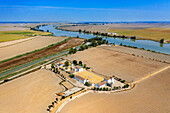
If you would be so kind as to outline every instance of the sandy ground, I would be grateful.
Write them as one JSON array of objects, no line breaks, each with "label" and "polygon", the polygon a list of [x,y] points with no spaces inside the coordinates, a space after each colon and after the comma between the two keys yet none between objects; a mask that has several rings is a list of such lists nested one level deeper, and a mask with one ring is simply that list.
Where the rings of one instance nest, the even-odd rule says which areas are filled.
[{"label": "sandy ground", "polygon": [[48,112],[46,110],[51,103],[51,102],[55,100],[56,97],[55,94],[61,92],[63,89],[58,83],[61,81],[53,72],[42,69],[42,70],[37,71],[24,76],[6,83],[1,85],[0,86],[0,112],[3,113],[44,113]]},{"label": "sandy ground", "polygon": [[169,99],[170,101],[170,88],[169,90],[170,85],[169,83],[170,79],[169,75],[170,71],[170,69],[168,69],[144,81],[139,83],[135,88],[135,89],[125,92],[108,94],[88,94],[84,96],[74,100],[67,104],[61,111],[61,113],[169,113],[170,111],[170,107],[169,109],[170,104]]},{"label": "sandy ground", "polygon": [[135,81],[153,72],[157,71],[157,70],[167,66],[168,64],[163,63],[144,58],[134,56],[119,52],[114,51],[106,48],[111,48],[108,46],[99,46],[95,48],[91,48],[87,50],[76,53],[77,54],[70,55],[67,57],[65,58],[67,59],[81,61],[84,63],[82,64],[87,64],[88,67],[90,67],[96,72],[106,76],[111,76],[116,75],[114,76],[119,77],[128,81],[131,82],[132,80]]},{"label": "sandy ground", "polygon": [[48,46],[48,45],[56,43],[61,41],[69,37],[61,37],[45,36],[36,36],[36,38],[34,38],[31,40],[25,41],[21,43],[16,44],[9,46],[1,48],[0,49],[0,60],[2,60],[16,56],[22,54],[38,49]]},{"label": "sandy ground", "polygon": [[131,48],[120,46],[117,46],[113,47],[108,47],[110,48],[106,47],[106,49],[114,50],[112,51],[117,51],[129,54],[133,54],[145,57],[146,58],[157,59],[158,60],[165,61],[170,63],[170,56],[169,55],[165,55],[151,52],[137,49]]}]

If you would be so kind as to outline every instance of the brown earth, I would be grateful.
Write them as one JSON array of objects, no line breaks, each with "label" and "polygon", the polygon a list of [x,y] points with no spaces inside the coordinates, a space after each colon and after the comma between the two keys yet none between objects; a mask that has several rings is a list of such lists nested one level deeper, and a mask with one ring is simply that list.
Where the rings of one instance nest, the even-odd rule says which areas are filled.
[{"label": "brown earth", "polygon": [[62,109],[60,113],[169,113],[170,111],[170,94],[170,85],[169,83],[170,79],[169,75],[170,73],[170,69],[168,69],[141,82],[133,89],[129,91],[116,93],[108,94],[102,94],[92,93],[85,95],[70,102]]},{"label": "brown earth", "polygon": [[83,41],[83,39],[73,38],[70,39],[64,42],[49,48],[33,53],[26,55],[25,55],[21,57],[10,60],[0,64],[0,70],[11,68],[11,67],[25,63],[33,60],[39,58],[53,54],[57,53],[64,50],[68,49],[72,47],[80,45]]},{"label": "brown earth", "polygon": [[8,82],[4,84],[0,85],[0,113],[47,113],[47,109],[49,104],[50,106],[51,104],[55,99],[56,98],[55,93],[59,93],[63,91],[63,89],[59,84],[60,81],[61,83],[61,79],[56,76],[53,72],[43,69],[32,73],[28,74],[24,76]]},{"label": "brown earth", "polygon": [[131,55],[115,51],[108,48],[113,48],[109,46],[99,46],[97,47],[88,49],[66,57],[66,59],[81,61],[89,67],[90,67],[96,72],[106,76],[111,76],[115,75],[115,76],[125,80],[129,81],[129,82],[138,80],[164,67],[168,66],[168,64],[152,60],[144,58],[138,57]]},{"label": "brown earth", "polygon": [[[135,54],[137,57],[137,55],[142,56],[146,58],[148,58],[158,60],[164,62],[165,61],[169,63],[170,63],[170,55],[168,55],[160,54],[148,51],[141,50],[128,47],[118,46],[114,46],[116,47],[108,47],[110,48],[106,47],[106,49],[110,49],[111,50],[125,53],[130,54]],[[104,46],[103,48],[105,48]]]}]

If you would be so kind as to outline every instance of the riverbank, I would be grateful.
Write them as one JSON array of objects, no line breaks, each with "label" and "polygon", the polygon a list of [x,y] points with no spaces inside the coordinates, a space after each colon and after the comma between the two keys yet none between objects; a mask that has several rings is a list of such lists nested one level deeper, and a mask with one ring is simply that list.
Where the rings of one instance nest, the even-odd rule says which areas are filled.
[{"label": "riverbank", "polygon": [[[124,39],[121,37],[127,38],[125,39],[139,40],[149,40],[157,42],[160,42],[160,39],[147,38],[135,36],[136,35],[130,35],[132,36],[122,34],[118,35],[119,34],[115,35],[110,34],[110,32],[112,33],[114,32],[111,32],[112,31],[108,29],[106,30],[107,32],[99,32],[100,34],[104,34],[104,36],[112,38],[119,38]],[[73,29],[75,30],[69,29],[68,27],[64,28],[66,27],[56,27],[55,29],[66,31],[77,32],[79,32],[79,30],[75,29],[77,30]],[[91,34],[98,36],[103,36],[101,35],[96,35],[97,34],[95,33],[99,31],[94,31],[96,32],[92,31],[90,31],[84,30],[87,32],[84,34]],[[164,43],[170,43],[170,40],[165,40]],[[83,31],[82,29],[80,33],[83,33]],[[136,37],[135,38],[135,39],[132,38]],[[107,35],[105,34],[107,33]]]}]

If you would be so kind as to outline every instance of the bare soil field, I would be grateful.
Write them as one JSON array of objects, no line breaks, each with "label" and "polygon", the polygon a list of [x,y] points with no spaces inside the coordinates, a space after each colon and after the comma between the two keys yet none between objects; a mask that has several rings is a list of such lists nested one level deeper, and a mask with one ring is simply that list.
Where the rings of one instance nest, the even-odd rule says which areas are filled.
[{"label": "bare soil field", "polygon": [[5,47],[11,45],[17,44],[31,39],[35,38],[37,37],[29,37],[31,38],[27,38],[15,40],[5,42],[1,42],[0,44],[0,48]]},{"label": "bare soil field", "polygon": [[[22,56],[18,58],[13,59],[2,63],[0,63],[0,70],[11,68],[11,67],[25,63],[33,60],[39,58],[50,55],[55,54],[64,50],[66,50],[72,47],[74,47],[79,45],[85,40],[77,38],[76,38],[72,38],[59,44],[53,46],[49,48],[44,49],[30,54]],[[26,48],[27,46],[31,46],[35,44],[33,44],[34,42],[34,40],[32,43],[28,43],[30,44],[25,46],[25,47],[23,45],[23,47],[21,46],[20,48]],[[61,38],[62,41],[63,39],[63,37],[59,37]],[[38,45],[41,42],[37,42]],[[46,40],[50,40],[48,39],[46,38]],[[44,42],[46,43],[44,40],[42,43]],[[52,43],[55,43],[53,42],[49,41]],[[6,52],[5,50],[4,53]],[[54,38],[53,36],[52,38]],[[17,49],[16,47],[15,49]],[[9,50],[8,48],[7,50]],[[42,46],[41,47],[42,49]],[[35,51],[35,48],[34,49]]]},{"label": "bare soil field", "polygon": [[123,29],[113,29],[110,28],[109,27],[108,32],[117,33],[119,35],[134,36],[139,37],[137,38],[142,38],[155,40],[158,41],[163,38],[164,39],[169,41],[170,39],[170,28],[155,28],[139,29],[135,30]]},{"label": "bare soil field", "polygon": [[53,100],[54,101],[56,97],[55,94],[60,92],[64,90],[63,89],[59,84],[60,80],[61,81],[53,72],[43,69],[32,73],[28,74],[24,76],[8,82],[4,84],[0,85],[0,112],[3,113],[47,113],[48,104],[49,106]]},{"label": "bare soil field", "polygon": [[[56,43],[61,41],[69,37],[61,37],[45,36],[37,36],[34,38],[31,39],[33,40],[29,40],[19,43],[5,47],[0,48],[0,60],[2,60],[16,56],[22,54],[42,48],[48,46],[48,45]],[[4,42],[6,45],[11,44],[11,40],[10,42]],[[17,41],[18,42],[16,39],[15,42]],[[1,46],[1,42],[0,44]],[[2,44],[3,46],[3,43]]]},{"label": "bare soil field", "polygon": [[78,31],[80,28],[82,31],[85,30],[87,31],[98,32],[96,31],[106,33],[107,32],[106,29],[110,27],[103,25],[87,25],[85,26],[75,26],[67,27],[63,27],[60,29],[74,31]]},{"label": "bare soil field", "polygon": [[17,27],[11,26],[0,26],[0,31],[10,31],[21,30],[25,30],[29,28],[20,27],[16,26]]},{"label": "bare soil field", "polygon": [[169,89],[170,85],[169,83],[170,79],[169,75],[170,71],[170,69],[168,69],[156,75],[141,82],[133,89],[129,91],[107,94],[91,93],[83,96],[72,101],[64,106],[60,113],[169,113],[170,111],[170,107],[169,109],[170,104],[169,99],[170,101],[170,91]]},{"label": "bare soil field", "polygon": [[66,59],[81,61],[84,63],[82,64],[87,64],[88,67],[90,67],[96,72],[106,76],[111,76],[115,75],[117,77],[121,77],[119,78],[124,79],[130,82],[133,81],[135,81],[143,77],[147,76],[147,75],[156,71],[164,67],[168,66],[169,65],[161,62],[155,61],[149,59],[138,57],[131,55],[115,51],[106,48],[111,48],[108,46],[98,46],[98,47],[87,49],[89,50],[85,50],[72,55],[67,56]]},{"label": "bare soil field", "polygon": [[129,54],[135,54],[137,57],[137,55],[142,56],[146,58],[148,58],[155,59],[156,61],[156,59],[161,61],[165,61],[170,63],[170,55],[167,55],[155,53],[147,51],[137,49],[126,47],[120,46],[117,46],[113,47],[102,47],[110,50],[126,53]]}]

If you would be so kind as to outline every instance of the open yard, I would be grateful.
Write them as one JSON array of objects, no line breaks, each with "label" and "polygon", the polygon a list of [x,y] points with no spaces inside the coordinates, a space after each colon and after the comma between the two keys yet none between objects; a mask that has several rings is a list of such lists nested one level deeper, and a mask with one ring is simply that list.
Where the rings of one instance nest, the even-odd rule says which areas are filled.
[{"label": "open yard", "polygon": [[72,84],[67,81],[61,83],[68,89],[70,89],[74,87]]},{"label": "open yard", "polygon": [[0,45],[2,44],[3,46],[3,43],[6,43],[4,44],[9,46],[3,47],[1,47],[0,50],[0,61],[6,59],[22,54],[42,48],[47,46],[61,41],[69,37],[61,37],[45,36],[36,36],[35,38],[30,38],[32,39],[24,41],[17,43],[14,42],[12,45],[9,45],[7,44],[9,43],[11,44],[11,41],[7,42],[6,42],[0,43]]},{"label": "open yard", "polygon": [[144,58],[138,57],[123,53],[119,52],[110,49],[108,49],[113,47],[108,46],[98,46],[98,47],[87,49],[89,50],[85,50],[72,55],[67,56],[66,59],[81,61],[84,63],[82,64],[87,64],[88,67],[90,67],[96,72],[106,76],[111,76],[115,75],[115,76],[126,80],[130,82],[133,81],[135,81],[143,77],[147,76],[147,75],[156,71],[164,67],[168,66],[168,64],[163,63]]},{"label": "open yard", "polygon": [[64,106],[60,113],[169,113],[170,111],[170,107],[169,109],[170,104],[169,99],[170,101],[170,91],[169,89],[170,85],[169,83],[170,79],[169,75],[170,73],[170,69],[168,69],[156,75],[141,82],[133,89],[129,91],[109,94],[107,94],[91,93],[83,96],[72,101]]},{"label": "open yard", "polygon": [[63,91],[63,89],[59,84],[60,80],[61,81],[53,72],[43,69],[35,72],[33,72],[24,76],[8,82],[4,84],[0,85],[0,112],[3,113],[47,113],[48,104],[49,106],[53,100],[54,101],[56,97],[55,94]]}]

